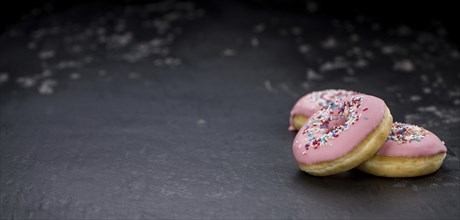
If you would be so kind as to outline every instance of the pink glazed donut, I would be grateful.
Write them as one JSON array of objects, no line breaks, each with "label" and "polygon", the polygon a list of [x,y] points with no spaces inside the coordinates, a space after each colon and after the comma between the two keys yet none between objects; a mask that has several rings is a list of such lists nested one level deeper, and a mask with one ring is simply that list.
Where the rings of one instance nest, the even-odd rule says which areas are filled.
[{"label": "pink glazed donut", "polygon": [[434,172],[440,168],[446,155],[447,149],[443,142],[435,135],[429,131],[419,126],[395,122],[391,128],[391,132],[382,148],[371,158],[359,166],[358,169],[364,172],[378,176],[389,177],[413,177],[430,174]]},{"label": "pink glazed donut", "polygon": [[392,122],[392,117],[390,111],[382,100],[376,97],[367,95],[358,95],[349,97],[342,99],[338,99],[329,103],[328,107],[324,108],[312,115],[299,131],[296,136],[293,143],[293,154],[298,163],[300,169],[313,175],[320,176],[332,175],[349,170],[359,165],[373,156],[382,146],[390,133]]},{"label": "pink glazed donut", "polygon": [[290,113],[290,123],[289,130],[292,131],[299,130],[309,117],[315,113],[323,108],[328,106],[329,103],[337,99],[341,99],[350,96],[360,94],[353,91],[330,89],[327,90],[317,91],[309,93],[298,100],[294,106]]}]

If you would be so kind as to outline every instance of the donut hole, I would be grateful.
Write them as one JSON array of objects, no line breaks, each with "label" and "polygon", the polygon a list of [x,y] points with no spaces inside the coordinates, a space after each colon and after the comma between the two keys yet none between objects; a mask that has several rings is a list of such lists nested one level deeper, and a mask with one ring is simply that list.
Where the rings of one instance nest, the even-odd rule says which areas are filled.
[{"label": "donut hole", "polygon": [[324,134],[327,134],[336,131],[338,127],[344,126],[347,120],[347,118],[345,117],[332,116],[333,118],[324,129]]}]

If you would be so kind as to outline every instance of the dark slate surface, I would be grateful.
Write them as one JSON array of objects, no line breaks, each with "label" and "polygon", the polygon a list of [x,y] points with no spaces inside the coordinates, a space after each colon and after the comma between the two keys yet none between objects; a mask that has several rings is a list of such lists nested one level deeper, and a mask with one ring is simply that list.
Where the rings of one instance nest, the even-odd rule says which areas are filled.
[{"label": "dark slate surface", "polygon": [[[257,218],[270,219],[293,218],[459,218],[460,76],[459,53],[446,38],[446,31],[439,22],[430,23],[418,30],[409,26],[391,26],[367,16],[343,19],[305,11],[270,7],[252,2],[235,2],[231,4],[173,4],[148,5],[140,4],[85,4],[68,7],[45,4],[24,15],[22,19],[6,28],[0,39],[0,185],[0,219],[139,219],[225,218],[240,219]],[[289,111],[298,98],[310,91],[327,88],[351,89],[378,96],[386,101],[396,120],[420,125],[436,133],[448,145],[448,155],[440,171],[424,177],[405,179],[377,178],[354,170],[335,176],[315,177],[299,171],[291,152],[291,144],[295,133],[287,132]]]}]

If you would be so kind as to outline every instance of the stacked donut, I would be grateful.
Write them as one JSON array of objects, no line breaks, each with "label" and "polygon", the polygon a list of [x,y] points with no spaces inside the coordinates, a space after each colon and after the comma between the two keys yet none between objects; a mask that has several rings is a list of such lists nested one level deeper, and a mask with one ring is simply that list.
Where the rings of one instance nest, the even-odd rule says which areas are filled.
[{"label": "stacked donut", "polygon": [[446,155],[447,149],[442,141],[430,131],[418,126],[394,122],[390,111],[382,99],[372,96],[352,91],[332,90],[327,90],[312,92],[298,100],[291,112],[289,130],[298,132],[293,143],[293,154],[298,163],[301,170],[316,176],[323,176],[336,174],[356,168],[364,172],[378,176],[389,177],[412,177],[430,174],[439,169]]}]

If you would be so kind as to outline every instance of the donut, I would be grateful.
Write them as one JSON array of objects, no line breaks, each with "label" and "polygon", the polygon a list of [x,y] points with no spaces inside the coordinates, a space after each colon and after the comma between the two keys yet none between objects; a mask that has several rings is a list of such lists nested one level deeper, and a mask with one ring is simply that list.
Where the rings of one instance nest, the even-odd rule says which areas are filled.
[{"label": "donut", "polygon": [[433,133],[419,126],[396,122],[392,126],[390,134],[384,144],[376,154],[358,167],[359,170],[377,176],[398,178],[399,177],[413,177],[425,175],[435,172],[440,168],[446,155],[447,149],[443,142]]},{"label": "donut", "polygon": [[323,108],[328,106],[329,103],[337,99],[341,99],[350,96],[360,94],[356,92],[344,90],[328,89],[329,90],[316,91],[309,93],[298,100],[292,109],[290,113],[290,123],[289,130],[294,131],[299,130],[309,117],[315,113]]},{"label": "donut", "polygon": [[390,132],[393,121],[392,116],[384,101],[376,97],[367,95],[358,95],[346,98],[342,100],[338,99],[329,103],[329,105],[312,115],[297,133],[292,146],[294,156],[301,170],[316,176],[323,176],[335,174],[349,170],[359,165],[373,156],[385,142]]}]

